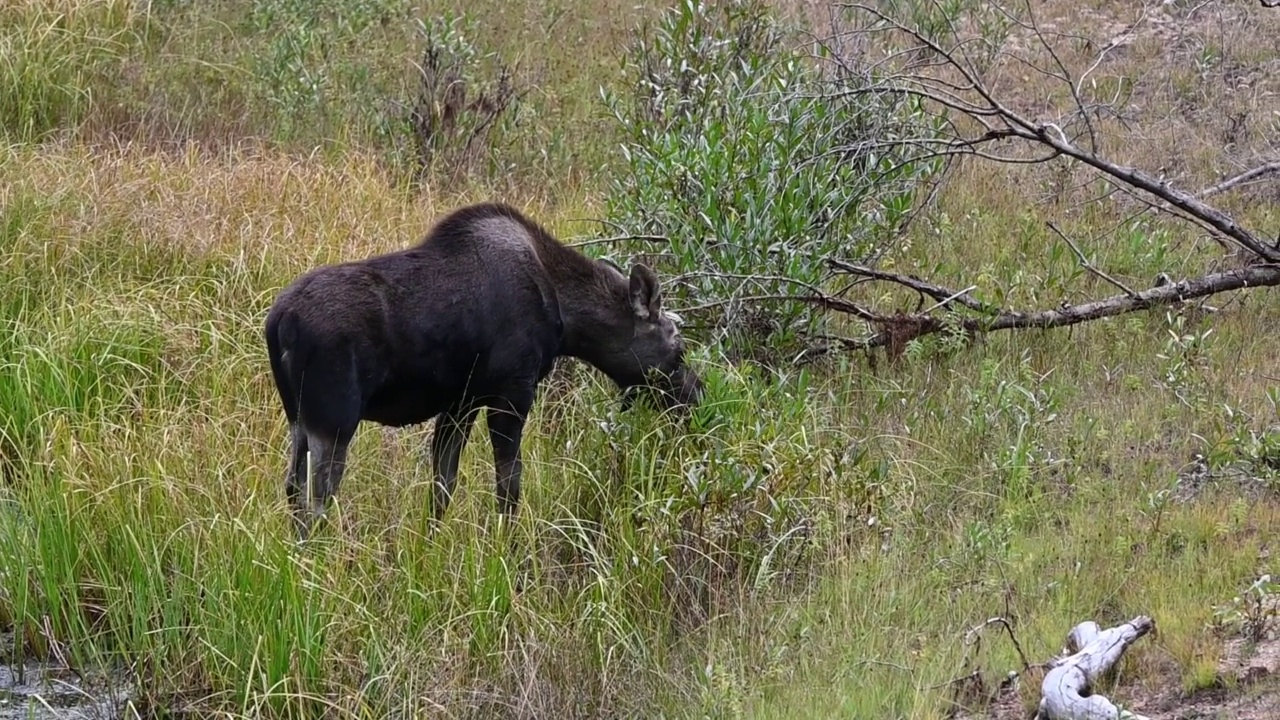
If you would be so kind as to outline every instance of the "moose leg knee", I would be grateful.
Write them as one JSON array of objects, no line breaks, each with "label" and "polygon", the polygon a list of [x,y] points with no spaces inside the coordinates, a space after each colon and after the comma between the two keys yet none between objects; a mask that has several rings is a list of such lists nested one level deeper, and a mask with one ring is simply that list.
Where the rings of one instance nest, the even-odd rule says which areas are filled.
[{"label": "moose leg knee", "polygon": [[515,515],[520,497],[520,485],[523,466],[520,449],[523,428],[532,398],[522,396],[516,400],[491,407],[487,416],[491,442],[493,447],[496,477],[496,498],[499,511],[506,515]]},{"label": "moose leg knee", "polygon": [[475,413],[473,409],[466,407],[442,413],[436,419],[432,447],[432,456],[434,468],[433,499],[433,516],[437,519],[441,518],[449,505],[455,488],[460,456],[474,423]]}]

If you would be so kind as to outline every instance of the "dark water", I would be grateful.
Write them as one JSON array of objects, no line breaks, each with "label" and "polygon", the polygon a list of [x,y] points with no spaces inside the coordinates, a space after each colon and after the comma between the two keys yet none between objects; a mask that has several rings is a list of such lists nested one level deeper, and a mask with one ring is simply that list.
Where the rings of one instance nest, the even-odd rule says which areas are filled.
[{"label": "dark water", "polygon": [[[94,682],[86,685],[74,672],[56,665],[29,661],[21,668],[0,664],[0,720],[132,720],[138,716],[128,704],[127,685],[122,682]],[[0,633],[0,647],[12,647],[12,638]]]}]

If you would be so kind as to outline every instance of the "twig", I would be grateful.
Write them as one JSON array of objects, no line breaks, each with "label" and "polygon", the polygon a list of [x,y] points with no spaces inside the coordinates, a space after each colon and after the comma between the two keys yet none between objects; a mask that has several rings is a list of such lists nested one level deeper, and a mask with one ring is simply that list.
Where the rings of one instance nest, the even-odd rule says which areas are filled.
[{"label": "twig", "polygon": [[892,318],[866,309],[856,303],[824,294],[819,295],[766,294],[731,298],[706,302],[698,305],[684,307],[679,310],[680,313],[695,313],[738,303],[792,301],[819,306],[829,310],[846,313],[867,321],[875,323],[891,322]]},{"label": "twig", "polygon": [[941,307],[945,306],[954,300],[976,289],[977,285],[972,285],[962,290],[958,291],[947,297],[938,301],[933,305],[928,308],[925,308],[922,312],[927,314]]},{"label": "twig", "polygon": [[826,262],[831,268],[850,274],[895,283],[932,297],[940,306],[954,301],[979,313],[990,314],[1002,312],[1002,309],[973,297],[966,291],[959,292],[915,278],[879,270],[833,258],[827,258]]},{"label": "twig", "polygon": [[1131,297],[1136,297],[1136,293],[1125,285],[1093,265],[1071,239],[1067,236],[1051,221],[1047,221],[1046,225],[1065,242],[1066,242],[1075,254],[1083,267],[1087,270],[1118,288]]},{"label": "twig", "polygon": [[[1273,161],[1247,171],[1201,191],[1198,195],[1203,198],[1226,191],[1241,184],[1272,174],[1280,173],[1280,161]],[[1280,6],[1280,0],[1275,0],[1276,6]]]},{"label": "twig", "polygon": [[990,618],[982,623],[969,629],[965,635],[965,645],[980,644],[982,630],[992,625],[1001,625],[1007,633],[1017,652],[1022,663],[1024,672],[1032,667],[1011,625],[1006,618],[997,616]]},{"label": "twig", "polygon": [[641,234],[624,234],[620,235],[600,238],[595,238],[581,241],[565,243],[570,247],[582,247],[605,244],[635,240],[639,241],[652,242],[669,243],[670,239],[666,236]]}]

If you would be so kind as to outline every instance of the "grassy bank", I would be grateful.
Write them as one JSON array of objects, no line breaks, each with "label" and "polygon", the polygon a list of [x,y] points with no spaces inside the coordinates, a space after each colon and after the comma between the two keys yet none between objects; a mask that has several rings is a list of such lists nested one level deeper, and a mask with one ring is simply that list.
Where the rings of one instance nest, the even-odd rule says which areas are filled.
[{"label": "grassy bank", "polygon": [[[771,378],[698,343],[710,397],[688,431],[641,411],[623,413],[599,375],[567,363],[544,388],[527,433],[523,515],[511,529],[494,523],[491,457],[483,427],[475,429],[449,519],[433,530],[427,514],[429,426],[396,431],[364,426],[330,521],[304,551],[294,547],[282,497],[287,430],[269,379],[260,322],[275,292],[307,267],[404,246],[457,204],[496,196],[525,209],[563,237],[588,232],[615,139],[593,99],[615,77],[618,40],[637,19],[628,3],[529,3],[520,15],[481,2],[472,42],[521,59],[536,81],[520,122],[467,181],[407,183],[395,142],[379,140],[373,100],[403,96],[405,64],[420,52],[396,12],[426,17],[443,5],[322,2],[330,16],[298,47],[251,23],[255,12],[303,13],[291,3],[22,2],[0,12],[8,47],[43,28],[50,45],[25,44],[24,95],[3,110],[12,135],[0,158],[0,625],[15,630],[7,659],[69,664],[91,680],[102,666],[127,668],[138,710],[217,717],[942,717],[957,695],[952,681],[975,671],[990,685],[1023,663],[1009,639],[990,629],[976,648],[965,633],[991,616],[1007,617],[1032,663],[1056,653],[1068,628],[1085,618],[1111,624],[1149,613],[1160,630],[1126,655],[1116,696],[1202,691],[1220,684],[1218,662],[1244,629],[1230,602],[1264,571],[1276,575],[1280,301],[1268,290],[1222,298],[1214,316],[1160,310],[1058,331],[998,335],[964,348],[926,342],[893,364],[852,354]],[[961,288],[973,282],[1020,308],[1108,290],[1062,254],[1043,254],[1044,225],[1078,201],[1048,172],[970,163],[960,168],[891,263]],[[1148,88],[1140,141],[1109,140],[1121,162],[1158,162],[1187,150],[1181,172],[1207,185],[1220,170],[1205,149],[1225,119],[1163,112],[1215,82],[1188,69],[1182,81]],[[1099,262],[1131,283],[1221,263],[1203,236],[1176,222],[1141,222],[1098,246]],[[257,63],[303,48],[320,53],[324,93],[298,100]],[[1222,202],[1257,228],[1275,227],[1276,209],[1258,189]],[[1110,227],[1132,211],[1120,202],[1069,215],[1072,233]],[[1137,76],[1160,65],[1163,47],[1145,39],[1111,71]],[[1262,63],[1249,36],[1221,36],[1215,62]],[[1251,124],[1236,143],[1265,143],[1267,133]]]}]

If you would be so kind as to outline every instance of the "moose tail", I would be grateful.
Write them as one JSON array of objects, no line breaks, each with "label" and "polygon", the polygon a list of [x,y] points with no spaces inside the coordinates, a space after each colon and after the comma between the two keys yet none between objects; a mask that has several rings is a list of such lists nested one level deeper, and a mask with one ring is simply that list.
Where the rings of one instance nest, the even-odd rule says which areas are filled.
[{"label": "moose tail", "polygon": [[295,386],[293,369],[299,366],[297,354],[300,349],[297,342],[298,334],[295,315],[289,310],[276,306],[269,311],[265,324],[264,332],[273,379],[283,405],[287,419],[292,424],[298,420],[298,400],[299,388]]}]

